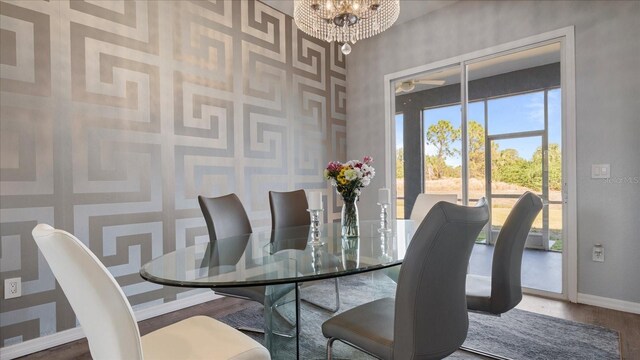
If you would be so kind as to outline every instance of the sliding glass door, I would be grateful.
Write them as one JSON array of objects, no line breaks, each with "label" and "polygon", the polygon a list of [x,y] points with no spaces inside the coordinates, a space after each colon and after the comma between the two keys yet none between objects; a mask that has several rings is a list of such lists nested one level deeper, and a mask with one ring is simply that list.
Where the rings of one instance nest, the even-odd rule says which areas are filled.
[{"label": "sliding glass door", "polygon": [[458,204],[471,205],[484,196],[489,201],[491,209],[491,222],[478,238],[470,271],[489,276],[493,245],[513,205],[525,191],[531,191],[543,198],[544,208],[534,223],[527,240],[523,266],[523,286],[548,292],[562,293],[563,265],[562,139],[560,42],[550,42],[545,44],[471,60],[414,76],[396,83],[395,109],[402,114],[402,158],[396,157],[396,164],[402,167],[402,179],[396,179],[403,187],[402,212],[398,211],[399,217],[409,218],[416,197],[419,193],[455,195]]}]

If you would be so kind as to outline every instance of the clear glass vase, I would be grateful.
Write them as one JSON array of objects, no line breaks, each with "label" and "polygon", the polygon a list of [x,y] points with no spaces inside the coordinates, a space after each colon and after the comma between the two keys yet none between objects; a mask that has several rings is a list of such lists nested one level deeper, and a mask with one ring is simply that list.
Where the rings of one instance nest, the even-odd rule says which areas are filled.
[{"label": "clear glass vase", "polygon": [[341,221],[342,237],[345,239],[357,239],[359,236],[359,220],[358,209],[356,203],[356,198],[351,199],[343,199],[343,205],[341,215]]}]

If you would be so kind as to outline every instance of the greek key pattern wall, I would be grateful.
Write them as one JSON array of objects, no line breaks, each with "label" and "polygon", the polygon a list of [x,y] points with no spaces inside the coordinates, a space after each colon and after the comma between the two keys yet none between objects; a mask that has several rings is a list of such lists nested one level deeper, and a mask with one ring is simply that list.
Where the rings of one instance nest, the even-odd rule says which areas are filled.
[{"label": "greek key pattern wall", "polygon": [[345,74],[345,60],[335,44],[328,44],[299,32],[291,18],[257,1],[135,1],[79,0],[69,1],[0,1],[0,106],[0,236],[0,267],[1,287],[5,278],[22,277],[22,298],[1,301],[0,313],[0,345],[4,347],[78,326],[76,318],[31,236],[31,229],[41,221],[76,234],[106,264],[136,308],[173,301],[197,292],[159,286],[143,281],[138,274],[141,265],[159,255],[209,239],[197,202],[197,195],[216,196],[234,192],[240,196],[256,229],[270,225],[268,190],[323,189],[333,210],[328,212],[329,222],[339,216],[334,197],[321,175],[328,160],[345,160]]}]

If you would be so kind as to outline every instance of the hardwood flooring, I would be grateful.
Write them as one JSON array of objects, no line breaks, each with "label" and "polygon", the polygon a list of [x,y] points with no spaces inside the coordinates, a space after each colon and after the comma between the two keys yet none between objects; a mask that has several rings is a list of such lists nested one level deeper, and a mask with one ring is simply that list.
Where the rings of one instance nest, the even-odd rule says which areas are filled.
[{"label": "hardwood flooring", "polygon": [[[557,300],[526,295],[517,308],[524,310],[583,323],[587,323],[602,326],[618,331],[620,335],[620,349],[623,360],[640,360],[640,315],[611,310],[587,305],[569,303]],[[244,309],[249,302],[233,298],[222,298],[140,322],[139,326],[142,336],[156,329],[195,315],[206,315],[219,318]],[[91,359],[86,339],[82,339],[20,358],[27,360],[52,360]]]}]

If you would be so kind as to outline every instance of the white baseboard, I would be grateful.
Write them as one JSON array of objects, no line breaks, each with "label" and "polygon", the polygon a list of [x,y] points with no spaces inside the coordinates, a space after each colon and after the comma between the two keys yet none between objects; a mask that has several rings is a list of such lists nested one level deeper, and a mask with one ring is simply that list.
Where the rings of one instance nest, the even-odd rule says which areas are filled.
[{"label": "white baseboard", "polygon": [[579,303],[601,307],[631,313],[640,314],[640,303],[632,302],[609,298],[586,294],[578,293],[577,302]]},{"label": "white baseboard", "polygon": [[[81,339],[85,337],[84,332],[80,326],[75,328],[66,330],[53,334],[26,341],[13,345],[8,346],[0,349],[0,360],[8,360],[13,359]],[[135,311],[136,321],[141,321],[199,304],[223,297],[211,291],[166,303],[145,308]]]}]

